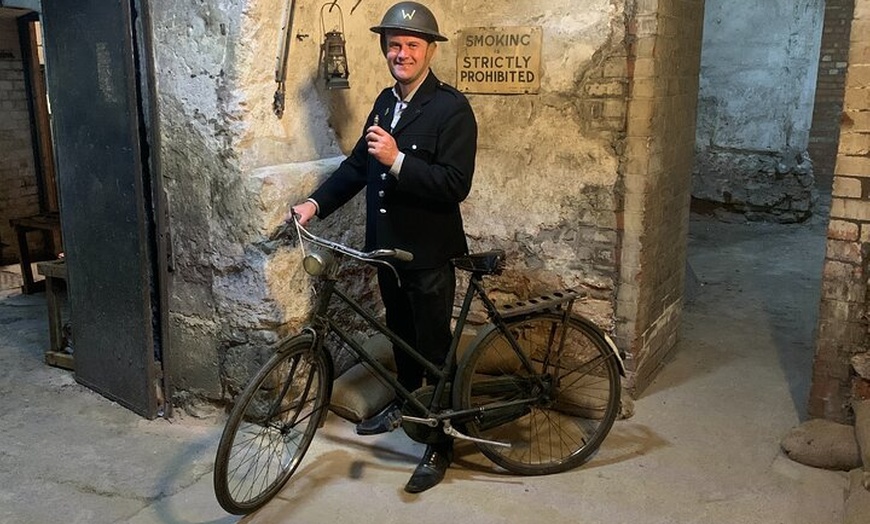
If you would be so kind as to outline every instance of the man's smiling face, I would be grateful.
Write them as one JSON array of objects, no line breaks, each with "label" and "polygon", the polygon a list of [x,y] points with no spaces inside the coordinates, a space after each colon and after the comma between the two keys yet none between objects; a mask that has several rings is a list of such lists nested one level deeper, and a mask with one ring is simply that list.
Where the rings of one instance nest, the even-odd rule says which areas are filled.
[{"label": "man's smiling face", "polygon": [[435,43],[430,43],[425,39],[409,33],[393,32],[387,32],[385,36],[386,40],[386,57],[390,71],[395,80],[401,85],[405,94],[417,86],[428,71],[430,63],[437,47]]}]

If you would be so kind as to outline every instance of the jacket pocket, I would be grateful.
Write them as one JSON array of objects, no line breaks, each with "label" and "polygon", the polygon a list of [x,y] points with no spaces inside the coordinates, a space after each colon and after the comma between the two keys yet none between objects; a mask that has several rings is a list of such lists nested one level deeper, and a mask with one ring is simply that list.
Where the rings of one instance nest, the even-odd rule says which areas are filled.
[{"label": "jacket pocket", "polygon": [[437,139],[436,134],[408,134],[399,136],[397,143],[399,150],[406,154],[419,158],[427,162],[431,162],[434,158],[436,153]]}]

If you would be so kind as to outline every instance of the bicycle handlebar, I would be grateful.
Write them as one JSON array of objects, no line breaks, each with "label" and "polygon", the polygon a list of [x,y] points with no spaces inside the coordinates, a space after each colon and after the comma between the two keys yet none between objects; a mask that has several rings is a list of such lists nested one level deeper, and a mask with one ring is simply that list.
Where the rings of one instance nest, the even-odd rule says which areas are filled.
[{"label": "bicycle handlebar", "polygon": [[413,254],[407,251],[400,249],[386,249],[382,248],[366,252],[360,251],[336,242],[317,236],[306,229],[299,221],[299,215],[293,212],[293,222],[296,228],[299,238],[321,246],[338,252],[364,262],[387,264],[383,259],[393,258],[400,261],[404,261],[408,262],[413,260]]},{"label": "bicycle handlebar", "polygon": [[413,254],[407,251],[399,249],[379,249],[366,253],[367,256],[371,256],[373,258],[394,258],[401,261],[409,262],[413,260]]}]

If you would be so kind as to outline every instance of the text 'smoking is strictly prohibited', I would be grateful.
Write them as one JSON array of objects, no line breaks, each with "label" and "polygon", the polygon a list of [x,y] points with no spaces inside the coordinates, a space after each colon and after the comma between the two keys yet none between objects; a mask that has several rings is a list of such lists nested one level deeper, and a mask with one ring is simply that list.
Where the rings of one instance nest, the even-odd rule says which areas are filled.
[{"label": "text 'smoking is strictly prohibited'", "polygon": [[457,86],[461,91],[473,93],[495,93],[512,94],[537,93],[540,87],[540,65],[542,34],[541,27],[503,27],[499,28],[466,28],[461,31],[457,56]]}]

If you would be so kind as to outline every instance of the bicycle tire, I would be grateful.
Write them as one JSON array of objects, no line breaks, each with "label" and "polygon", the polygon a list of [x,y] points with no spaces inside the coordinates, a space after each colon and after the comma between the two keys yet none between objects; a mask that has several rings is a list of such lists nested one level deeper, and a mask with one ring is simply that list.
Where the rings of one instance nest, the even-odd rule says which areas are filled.
[{"label": "bicycle tire", "polygon": [[219,504],[229,513],[240,515],[251,513],[265,504],[280,491],[298,467],[325,415],[329,405],[333,376],[331,360],[326,351],[315,349],[313,336],[299,335],[281,343],[276,352],[260,369],[238,397],[224,427],[215,458],[214,489]]},{"label": "bicycle tire", "polygon": [[[600,334],[583,319],[572,317],[565,326],[562,315],[544,312],[524,319],[508,322],[508,328],[533,366],[524,365],[504,334],[493,325],[481,334],[467,351],[458,369],[453,401],[456,410],[480,409],[495,402],[512,402],[514,406],[485,410],[471,420],[459,425],[472,437],[511,444],[511,448],[476,442],[478,449],[497,465],[512,473],[527,475],[541,475],[561,472],[580,466],[596,451],[610,430],[619,410],[621,387],[617,356]],[[566,329],[563,350],[558,350],[559,331],[563,324]]]}]

